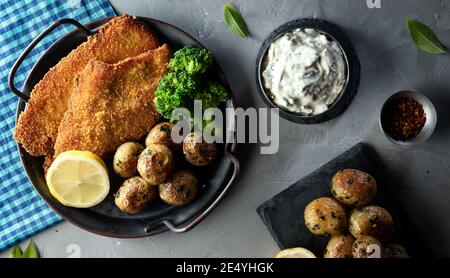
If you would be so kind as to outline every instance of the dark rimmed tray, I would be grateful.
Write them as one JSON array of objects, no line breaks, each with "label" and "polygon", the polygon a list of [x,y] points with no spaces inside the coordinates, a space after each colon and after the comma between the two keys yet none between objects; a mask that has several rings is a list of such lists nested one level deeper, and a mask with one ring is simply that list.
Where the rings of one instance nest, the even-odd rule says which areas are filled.
[{"label": "dark rimmed tray", "polygon": [[389,179],[386,175],[386,171],[375,151],[367,145],[360,143],[327,163],[315,171],[300,180],[258,207],[256,210],[277,244],[282,249],[297,247],[303,247],[309,249],[318,257],[322,256],[329,238],[312,235],[305,226],[303,214],[304,209],[309,202],[320,197],[330,196],[330,182],[335,173],[345,168],[354,168],[368,172],[377,180],[378,190],[375,200],[371,204],[379,205],[385,208],[392,214],[395,224],[395,236],[392,242],[403,245],[412,257],[429,257],[433,256],[414,223],[391,186]]},{"label": "dark rimmed tray", "polygon": [[[111,181],[111,191],[108,197],[101,203],[93,208],[85,209],[80,209],[64,206],[52,197],[47,187],[42,165],[44,159],[31,156],[18,144],[18,150],[25,170],[29,179],[37,191],[50,207],[65,219],[81,228],[91,232],[107,236],[128,238],[149,236],[169,230],[176,232],[185,232],[191,229],[208,215],[222,199],[235,180],[239,172],[239,163],[232,153],[236,148],[235,136],[231,136],[232,141],[220,145],[221,150],[218,161],[205,168],[196,169],[196,173],[201,176],[200,180],[202,185],[198,196],[191,204],[181,207],[174,207],[164,204],[160,201],[154,203],[145,212],[135,215],[128,215],[118,210],[113,203],[112,195],[118,188],[123,180],[116,178]],[[28,96],[34,85],[42,79],[46,72],[73,49],[86,40],[87,36],[94,33],[98,28],[109,21],[111,17],[94,21],[83,26],[72,19],[63,19],[56,22],[41,34],[31,43],[13,66],[9,79],[10,89],[21,98],[18,103],[16,121],[20,112],[24,110]],[[54,43],[40,58],[29,73],[21,91],[14,87],[14,73],[32,48],[43,38],[54,29],[63,24],[71,24],[78,28],[64,36]],[[174,26],[158,20],[142,17],[137,17],[158,34],[162,42],[168,43],[174,50],[187,45],[195,45],[203,47],[194,37]],[[235,108],[235,103],[229,84],[219,65],[215,63],[212,69],[212,75],[230,91],[230,98],[226,103],[226,107]],[[235,118],[227,118],[232,122],[225,125],[231,130],[226,130],[227,134],[234,134],[235,126]]]}]

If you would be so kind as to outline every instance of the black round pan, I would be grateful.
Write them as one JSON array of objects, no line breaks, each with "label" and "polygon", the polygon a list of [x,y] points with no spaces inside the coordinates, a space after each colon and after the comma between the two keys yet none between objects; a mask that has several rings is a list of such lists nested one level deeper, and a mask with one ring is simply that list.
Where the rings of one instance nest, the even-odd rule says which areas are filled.
[{"label": "black round pan", "polygon": [[[169,230],[176,232],[186,232],[202,221],[217,205],[234,182],[239,172],[239,163],[232,153],[235,149],[236,143],[234,134],[235,126],[235,118],[228,118],[226,134],[233,133],[232,142],[219,145],[220,154],[217,160],[211,165],[204,168],[191,168],[199,178],[202,186],[196,199],[188,205],[181,207],[173,207],[157,201],[144,211],[136,215],[128,215],[120,211],[114,204],[113,195],[124,180],[117,178],[112,178],[110,195],[101,203],[93,208],[81,209],[63,206],[51,195],[46,184],[42,165],[44,159],[31,156],[18,144],[18,148],[23,165],[29,179],[37,191],[50,207],[65,219],[79,227],[91,232],[107,236],[128,238],[149,236]],[[86,40],[87,36],[94,33],[98,28],[108,22],[112,18],[106,18],[89,23],[84,26],[72,19],[62,19],[56,22],[36,38],[27,48],[12,68],[8,81],[11,91],[20,97],[17,110],[16,121],[18,116],[24,109],[32,88],[44,76],[46,72],[73,49]],[[64,24],[74,25],[76,29],[56,41],[38,60],[26,78],[22,91],[15,88],[13,80],[15,72],[21,63],[35,45],[44,37],[58,26]],[[162,42],[168,43],[174,50],[187,45],[203,46],[193,37],[176,27],[164,22],[148,18],[137,17],[159,34]],[[212,69],[212,75],[230,91],[230,98],[226,103],[225,107],[235,108],[235,104],[230,87],[219,65],[216,62]],[[110,173],[111,177],[116,176]]]}]

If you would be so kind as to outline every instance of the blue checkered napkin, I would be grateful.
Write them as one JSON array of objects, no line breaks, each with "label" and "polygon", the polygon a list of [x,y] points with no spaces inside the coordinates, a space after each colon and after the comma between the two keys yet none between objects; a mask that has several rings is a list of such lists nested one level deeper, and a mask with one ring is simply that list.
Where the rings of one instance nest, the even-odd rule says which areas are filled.
[{"label": "blue checkered napkin", "polygon": [[[49,208],[37,194],[28,180],[24,171],[17,151],[15,142],[12,137],[12,132],[15,125],[15,114],[18,98],[11,93],[7,85],[7,76],[13,64],[29,43],[41,32],[55,21],[62,18],[73,18],[84,23],[100,18],[115,15],[114,11],[107,0],[66,0],[62,1],[22,0],[18,1],[0,0],[0,152],[0,251],[5,249],[61,221],[60,217]],[[15,82],[17,87],[21,88],[25,77],[40,55],[46,49],[59,37],[68,32],[71,28],[67,26],[61,26],[54,32],[48,35],[28,56],[16,73]]]}]

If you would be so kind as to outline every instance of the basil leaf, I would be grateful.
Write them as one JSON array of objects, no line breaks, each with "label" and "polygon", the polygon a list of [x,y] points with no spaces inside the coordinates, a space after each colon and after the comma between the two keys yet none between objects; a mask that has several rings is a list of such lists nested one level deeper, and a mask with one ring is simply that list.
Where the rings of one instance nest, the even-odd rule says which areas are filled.
[{"label": "basil leaf", "polygon": [[432,54],[442,54],[446,52],[446,49],[439,40],[437,36],[429,27],[424,24],[409,18],[407,22],[408,27],[411,38],[418,48],[422,49],[422,50]]},{"label": "basil leaf", "polygon": [[22,258],[22,256],[23,254],[21,249],[19,245],[16,245],[12,250],[10,256],[10,258]]},{"label": "basil leaf", "polygon": [[30,241],[22,257],[25,258],[40,258],[39,253],[35,244],[33,240],[30,240]]},{"label": "basil leaf", "polygon": [[227,24],[230,31],[236,35],[242,38],[246,38],[247,37],[249,33],[246,22],[245,21],[239,11],[235,8],[229,4],[224,4],[224,20],[226,24]]}]

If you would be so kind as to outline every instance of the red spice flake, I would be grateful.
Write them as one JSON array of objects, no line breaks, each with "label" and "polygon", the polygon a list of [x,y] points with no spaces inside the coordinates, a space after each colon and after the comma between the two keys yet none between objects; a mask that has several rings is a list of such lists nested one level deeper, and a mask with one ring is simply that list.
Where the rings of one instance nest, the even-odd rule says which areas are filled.
[{"label": "red spice flake", "polygon": [[383,110],[382,117],[382,124],[383,128],[388,135],[394,139],[400,141],[406,141],[414,138],[420,133],[426,122],[426,114],[421,104],[414,100],[406,97],[401,97],[390,101]]}]

